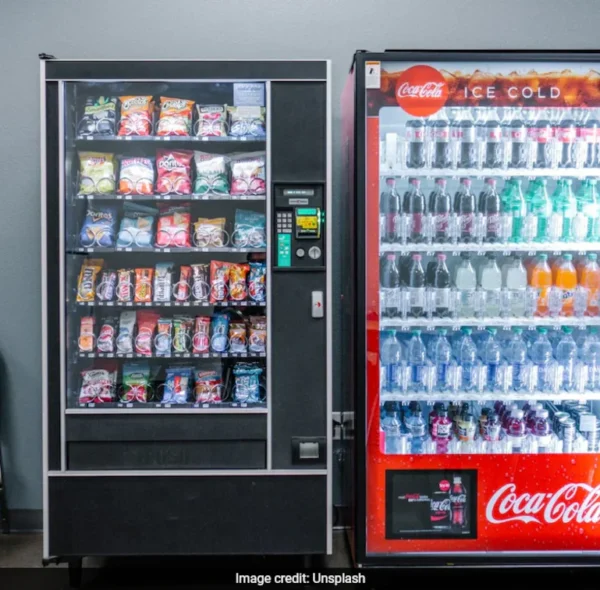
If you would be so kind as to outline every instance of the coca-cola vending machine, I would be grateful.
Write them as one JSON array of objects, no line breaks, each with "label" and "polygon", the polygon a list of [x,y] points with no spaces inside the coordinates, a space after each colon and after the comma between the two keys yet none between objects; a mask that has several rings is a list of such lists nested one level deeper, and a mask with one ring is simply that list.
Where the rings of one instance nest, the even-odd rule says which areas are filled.
[{"label": "coca-cola vending machine", "polygon": [[347,318],[346,389],[354,392],[356,478],[354,544],[357,565],[529,565],[546,561],[561,565],[594,563],[600,555],[600,471],[598,464],[600,401],[600,191],[600,53],[386,51],[382,53],[357,52],[343,96],[349,239],[344,291]]}]

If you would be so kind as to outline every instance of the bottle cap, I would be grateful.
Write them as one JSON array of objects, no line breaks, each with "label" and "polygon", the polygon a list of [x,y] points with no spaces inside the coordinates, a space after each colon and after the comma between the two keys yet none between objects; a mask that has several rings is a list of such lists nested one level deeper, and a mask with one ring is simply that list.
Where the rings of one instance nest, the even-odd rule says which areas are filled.
[{"label": "bottle cap", "polygon": [[415,261],[420,261],[422,258],[423,257],[419,254],[413,254],[412,259]]},{"label": "bottle cap", "polygon": [[572,259],[572,254],[564,254],[563,256],[563,260],[567,261],[571,261]]},{"label": "bottle cap", "polygon": [[439,177],[435,179],[435,183],[446,187],[447,181],[445,178]]},{"label": "bottle cap", "polygon": [[563,332],[566,334],[571,334],[573,331],[573,329],[574,328],[565,326],[564,328],[563,326]]},{"label": "bottle cap", "polygon": [[461,476],[454,476],[453,479],[453,483],[455,484],[462,483],[462,479]]},{"label": "bottle cap", "polygon": [[597,260],[597,254],[593,253],[589,253],[591,254],[588,254],[588,259],[593,261]]},{"label": "bottle cap", "polygon": [[391,253],[393,254],[388,254],[387,257],[388,260],[395,260],[395,254]]},{"label": "bottle cap", "polygon": [[438,330],[439,335],[444,336],[447,334],[447,329],[443,328],[441,329]]},{"label": "bottle cap", "polygon": [[386,177],[386,184],[391,185],[396,183],[396,179],[392,177],[388,177],[387,179]]},{"label": "bottle cap", "polygon": [[500,418],[498,414],[496,413],[489,413],[487,417],[487,424],[490,425],[496,425],[500,423]]},{"label": "bottle cap", "polygon": [[408,182],[410,183],[408,184],[412,184],[419,179],[415,178],[417,177],[409,177]]},{"label": "bottle cap", "polygon": [[549,415],[549,414],[548,410],[543,409],[536,411],[536,416],[543,419],[548,419]]},{"label": "bottle cap", "polygon": [[495,328],[489,327],[491,328],[487,328],[487,330],[491,335],[495,335],[497,333],[497,329]]},{"label": "bottle cap", "polygon": [[471,184],[471,179],[469,178],[463,177],[462,179],[461,177],[460,183],[466,185],[466,186],[470,186]]},{"label": "bottle cap", "polygon": [[524,415],[524,414],[523,410],[520,410],[518,409],[513,412],[515,412],[514,416],[518,419],[520,420],[523,419]]},{"label": "bottle cap", "polygon": [[421,332],[421,330],[413,330],[412,333],[415,336],[420,336]]},{"label": "bottle cap", "polygon": [[539,258],[542,261],[546,261],[548,259],[548,255],[546,254],[541,254],[540,253]]},{"label": "bottle cap", "polygon": [[472,333],[472,328],[467,327],[463,327],[462,330],[466,335],[471,335]]},{"label": "bottle cap", "polygon": [[547,329],[542,327],[538,328],[538,333],[542,334],[546,334],[547,333]]},{"label": "bottle cap", "polygon": [[447,257],[446,254],[440,253],[438,253],[436,257],[437,257],[438,260],[442,261],[446,260]]},{"label": "bottle cap", "polygon": [[440,417],[447,417],[448,415],[448,411],[444,408],[443,407],[438,410],[437,415]]},{"label": "bottle cap", "polygon": [[523,333],[523,329],[518,327],[513,328],[513,330],[514,333],[519,335]]}]

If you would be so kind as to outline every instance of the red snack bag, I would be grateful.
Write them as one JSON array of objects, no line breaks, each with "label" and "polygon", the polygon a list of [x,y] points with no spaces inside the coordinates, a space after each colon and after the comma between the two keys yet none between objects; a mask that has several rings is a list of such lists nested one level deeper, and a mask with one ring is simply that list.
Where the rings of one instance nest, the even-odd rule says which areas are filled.
[{"label": "red snack bag", "polygon": [[160,209],[157,226],[156,239],[156,246],[161,248],[166,247],[191,247],[190,235],[191,217],[189,204],[184,204],[180,206],[176,206],[165,204],[161,204]]},{"label": "red snack bag", "polygon": [[193,151],[185,150],[175,151],[162,149],[157,151],[156,163],[158,174],[156,185],[157,192],[163,195],[169,194],[186,195],[191,194],[192,190],[191,173],[191,161],[193,157]]},{"label": "red snack bag", "polygon": [[135,340],[135,352],[145,356],[151,356],[154,332],[161,314],[148,311],[138,311],[136,315],[138,330],[138,334]]},{"label": "red snack bag", "polygon": [[121,96],[119,98],[121,105],[121,115],[118,133],[119,136],[127,136],[131,135],[142,136],[147,136],[151,135],[152,129],[152,115],[154,108],[154,103],[151,96]]},{"label": "red snack bag", "polygon": [[228,292],[229,275],[230,263],[219,261],[212,261],[210,273],[211,280],[210,291],[210,303],[220,303],[227,300]]},{"label": "red snack bag", "polygon": [[186,136],[190,135],[192,122],[192,112],[194,101],[174,98],[160,97],[160,115],[157,132],[157,136]]},{"label": "red snack bag", "polygon": [[231,264],[229,270],[229,301],[244,301],[248,298],[247,282],[247,278],[250,268],[248,264]]},{"label": "red snack bag", "polygon": [[191,266],[180,266],[180,275],[179,280],[174,286],[174,292],[173,294],[175,301],[180,302],[186,301],[190,298],[191,292],[191,282],[192,270]]},{"label": "red snack bag", "polygon": [[193,353],[208,353],[210,349],[210,317],[206,316],[198,316],[195,320],[195,325],[193,337]]}]

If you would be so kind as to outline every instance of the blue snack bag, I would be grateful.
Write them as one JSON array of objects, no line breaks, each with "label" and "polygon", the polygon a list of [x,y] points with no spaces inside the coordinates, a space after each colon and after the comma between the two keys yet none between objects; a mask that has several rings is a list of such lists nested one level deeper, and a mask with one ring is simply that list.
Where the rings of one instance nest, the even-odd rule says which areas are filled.
[{"label": "blue snack bag", "polygon": [[193,370],[191,367],[172,367],[166,369],[166,376],[163,393],[162,403],[174,403],[176,404],[187,403],[190,395]]},{"label": "blue snack bag", "polygon": [[155,219],[158,213],[158,209],[135,203],[126,202],[124,205],[124,215],[121,221],[117,241],[117,247],[143,248],[152,246],[154,239],[154,229]]},{"label": "blue snack bag", "polygon": [[227,351],[229,347],[229,316],[224,313],[215,313],[211,319],[211,332],[210,347],[212,352],[222,353]]},{"label": "blue snack bag", "polygon": [[232,235],[232,243],[234,247],[245,248],[266,248],[266,219],[264,214],[258,212],[238,209],[235,214],[234,231]]},{"label": "blue snack bag", "polygon": [[235,402],[248,402],[253,403],[261,401],[260,382],[260,378],[264,369],[256,363],[237,363],[233,370],[234,378],[233,397]]},{"label": "blue snack bag", "polygon": [[85,217],[80,234],[80,242],[83,247],[114,247],[117,218],[117,210],[115,206],[105,205],[88,204]]}]

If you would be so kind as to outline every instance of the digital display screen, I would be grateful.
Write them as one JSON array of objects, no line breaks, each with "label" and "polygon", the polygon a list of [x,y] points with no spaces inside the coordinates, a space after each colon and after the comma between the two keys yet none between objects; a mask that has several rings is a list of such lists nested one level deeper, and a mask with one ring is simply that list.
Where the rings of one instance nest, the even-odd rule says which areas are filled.
[{"label": "digital display screen", "polygon": [[295,234],[297,239],[316,239],[320,238],[320,210],[317,208],[297,208],[295,211]]}]

